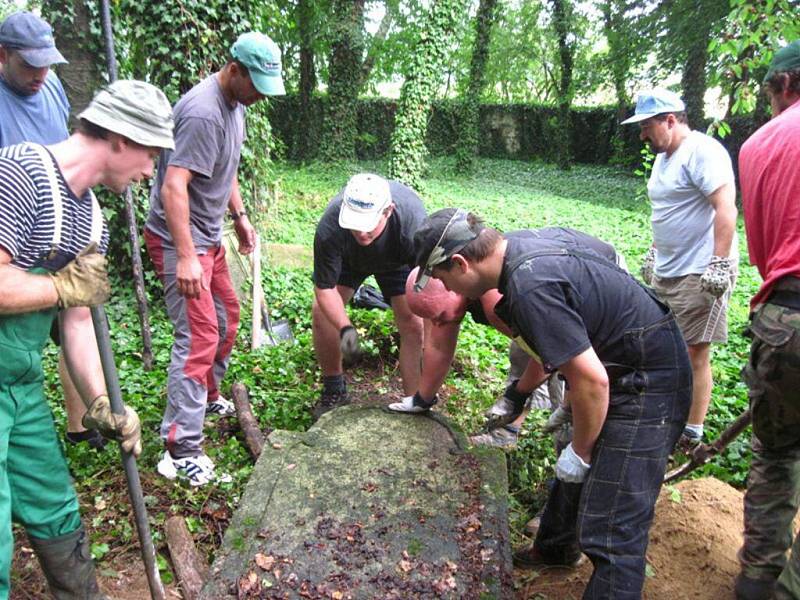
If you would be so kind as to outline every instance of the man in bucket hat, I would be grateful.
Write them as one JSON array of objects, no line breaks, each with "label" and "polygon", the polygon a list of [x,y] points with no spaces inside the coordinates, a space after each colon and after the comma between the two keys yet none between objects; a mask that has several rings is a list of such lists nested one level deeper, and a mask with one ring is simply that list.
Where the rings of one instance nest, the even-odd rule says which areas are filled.
[{"label": "man in bucket hat", "polygon": [[[64,141],[69,135],[67,126],[70,106],[61,82],[50,66],[67,62],[55,46],[50,25],[31,12],[17,12],[6,18],[0,25],[0,113],[8,118],[0,118],[0,148],[26,141],[46,145]],[[78,392],[70,379],[63,355],[59,352],[59,373],[63,388],[67,418],[66,441],[73,444],[84,442],[97,449],[104,449],[106,441],[97,431],[83,429],[81,422],[85,408]],[[60,344],[57,318],[51,330],[51,337],[56,344]],[[90,314],[86,309],[85,317],[91,335]]]},{"label": "man in bucket hat", "polygon": [[431,276],[441,281],[447,289],[474,300],[495,287],[503,297],[495,306],[495,314],[509,327],[515,339],[533,358],[519,385],[529,391],[557,370],[566,380],[573,417],[573,439],[560,454],[555,469],[556,475],[534,544],[515,553],[515,563],[522,568],[576,565],[583,551],[595,566],[583,598],[639,599],[644,581],[647,538],[669,453],[683,429],[690,402],[691,370],[682,336],[669,309],[620,267],[586,247],[547,238],[504,236],[464,210],[451,208],[432,213],[415,235],[416,263],[421,267],[417,287],[423,290]]},{"label": "man in bucket hat", "polygon": [[674,312],[688,346],[693,372],[693,398],[686,428],[681,437],[681,448],[688,451],[702,440],[705,417],[711,400],[712,378],[710,361],[711,343],[727,342],[727,310],[738,271],[738,242],[736,231],[735,183],[731,160],[725,148],[713,138],[690,128],[686,116],[684,103],[677,94],[661,88],[640,92],[634,115],[621,123],[639,125],[641,138],[656,155],[647,188],[652,207],[653,244],[646,256],[641,271],[643,279]]},{"label": "man in bucket hat", "polygon": [[268,96],[285,94],[281,73],[281,54],[276,44],[263,33],[253,32],[242,34],[232,46],[228,64],[189,90],[175,106],[175,151],[162,153],[151,195],[151,206],[145,229],[145,243],[164,287],[167,310],[174,327],[174,340],[167,385],[167,404],[160,431],[166,447],[157,471],[171,480],[184,475],[191,485],[230,481],[230,475],[217,473],[211,459],[202,451],[204,416],[234,414],[233,403],[221,397],[219,387],[226,372],[239,321],[239,306],[225,260],[222,232],[226,212],[233,221],[242,254],[253,251],[256,233],[245,212],[237,177],[241,149],[245,139],[244,109]]},{"label": "man in bucket hat", "polygon": [[312,307],[312,327],[315,352],[322,371],[323,387],[320,398],[312,410],[315,419],[334,407],[349,403],[343,368],[356,360],[359,354],[358,334],[344,309],[361,283],[370,275],[374,275],[383,294],[391,306],[400,337],[399,364],[404,395],[416,393],[419,380],[423,330],[422,320],[411,312],[405,297],[405,283],[413,261],[413,235],[426,215],[420,197],[410,188],[397,181],[389,181],[375,174],[361,173],[352,177],[342,191],[331,200],[317,226],[314,242],[314,301]]},{"label": "man in bucket hat", "polygon": [[46,147],[28,142],[0,149],[0,291],[0,351],[3,357],[0,381],[0,598],[8,597],[10,560],[13,554],[11,519],[23,525],[55,597],[100,599],[88,542],[79,514],[78,502],[44,394],[41,352],[57,310],[61,310],[63,351],[71,376],[88,409],[82,423],[122,442],[123,451],[141,453],[139,417],[129,406],[121,416],[112,414],[93,334],[85,331],[81,314],[86,307],[103,303],[110,293],[103,254],[109,237],[101,211],[90,188],[100,184],[119,194],[131,183],[151,176],[158,151],[173,146],[171,111],[165,95],[148,83],[120,80],[99,93],[80,116],[76,132],[65,141]]},{"label": "man in bucket hat", "polygon": [[752,344],[749,361],[743,370],[743,377],[748,386],[753,425],[752,446],[753,453],[744,501],[744,545],[738,555],[742,570],[736,580],[735,591],[738,600],[787,599],[800,597],[800,537],[793,537],[793,522],[798,510],[800,479],[800,277],[800,169],[800,43],[798,39],[775,53],[764,82],[774,117],[753,134],[742,146],[739,156],[739,169],[744,217],[750,260],[757,268],[764,282],[751,301],[751,324]]}]

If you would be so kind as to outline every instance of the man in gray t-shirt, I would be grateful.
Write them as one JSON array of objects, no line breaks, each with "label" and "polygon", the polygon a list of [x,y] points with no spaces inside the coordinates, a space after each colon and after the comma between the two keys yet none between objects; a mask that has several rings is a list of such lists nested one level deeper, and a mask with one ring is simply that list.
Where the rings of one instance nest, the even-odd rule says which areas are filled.
[{"label": "man in gray t-shirt", "polygon": [[639,123],[641,139],[649,144],[656,157],[648,184],[648,193],[652,206],[653,245],[642,266],[642,277],[674,312],[688,347],[693,373],[693,393],[691,411],[680,443],[687,449],[701,441],[705,416],[711,400],[712,378],[710,363],[710,344],[727,341],[727,308],[738,270],[738,256],[736,230],[735,182],[730,158],[724,147],[711,137],[690,129],[682,100],[672,92],[658,89],[639,93],[635,115],[622,123]]},{"label": "man in gray t-shirt", "polygon": [[161,155],[151,197],[151,209],[146,223],[145,242],[163,284],[168,313],[173,323],[175,337],[168,374],[167,405],[160,433],[167,447],[157,471],[171,480],[182,473],[193,486],[231,478],[215,472],[213,463],[202,451],[204,415],[209,414],[228,415],[234,412],[233,404],[219,395],[219,385],[226,372],[239,321],[239,307],[221,245],[223,220],[227,211],[233,219],[242,254],[252,252],[256,234],[244,210],[237,177],[241,147],[245,138],[244,108],[268,96],[284,94],[281,72],[280,51],[271,39],[257,31],[241,35],[231,48],[231,60],[220,70],[190,89],[175,106],[175,150]]}]

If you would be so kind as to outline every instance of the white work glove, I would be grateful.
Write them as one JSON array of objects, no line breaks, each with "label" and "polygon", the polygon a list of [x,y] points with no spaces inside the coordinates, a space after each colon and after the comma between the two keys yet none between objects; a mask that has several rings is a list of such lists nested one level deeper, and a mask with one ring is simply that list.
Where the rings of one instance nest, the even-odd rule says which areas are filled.
[{"label": "white work glove", "polygon": [[733,262],[729,257],[722,257],[713,255],[706,269],[700,279],[700,286],[703,291],[711,294],[717,298],[721,297],[729,287]]},{"label": "white work glove", "polygon": [[343,326],[339,333],[340,341],[340,347],[343,363],[347,366],[352,366],[357,362],[360,356],[360,346],[357,331],[352,325]]},{"label": "white work glove", "polygon": [[404,397],[401,402],[392,403],[388,405],[389,409],[396,412],[415,413],[427,412],[433,406],[438,402],[438,395],[434,396],[433,400],[429,401],[424,400],[418,392],[411,396]]},{"label": "white work glove", "polygon": [[579,483],[583,482],[591,466],[585,462],[574,452],[572,443],[569,443],[559,457],[555,467],[556,477],[560,480],[567,483]]},{"label": "white work glove", "polygon": [[648,250],[643,259],[640,269],[640,274],[643,281],[646,285],[652,285],[656,256],[656,248],[652,245]]},{"label": "white work glove", "polygon": [[561,429],[564,425],[568,425],[572,423],[572,414],[570,406],[560,406],[552,412],[546,423],[543,427],[543,432],[552,434]]}]

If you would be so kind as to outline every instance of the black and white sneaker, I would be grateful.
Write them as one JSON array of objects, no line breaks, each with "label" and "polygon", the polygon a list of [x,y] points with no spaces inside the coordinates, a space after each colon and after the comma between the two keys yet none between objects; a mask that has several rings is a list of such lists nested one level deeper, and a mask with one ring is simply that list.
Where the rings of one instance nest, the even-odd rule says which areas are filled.
[{"label": "black and white sneaker", "polygon": [[214,464],[208,456],[203,453],[196,456],[175,459],[170,455],[169,451],[165,451],[157,466],[158,472],[168,479],[173,480],[179,477],[186,478],[192,487],[199,486],[211,483],[228,483],[232,481],[231,475],[225,473],[217,472]]},{"label": "black and white sneaker", "polygon": [[220,396],[215,400],[207,403],[205,411],[206,416],[213,415],[217,415],[222,417],[236,414],[235,406],[232,402],[221,396]]}]

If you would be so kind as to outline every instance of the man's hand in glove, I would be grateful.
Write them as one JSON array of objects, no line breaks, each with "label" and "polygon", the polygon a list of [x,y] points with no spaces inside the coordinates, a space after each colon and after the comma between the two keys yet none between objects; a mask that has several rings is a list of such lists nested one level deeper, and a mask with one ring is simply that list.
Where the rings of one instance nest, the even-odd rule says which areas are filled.
[{"label": "man's hand in glove", "polygon": [[579,483],[583,482],[590,469],[591,465],[584,462],[582,458],[576,454],[570,442],[561,453],[557,461],[555,468],[556,477],[560,480],[569,483]]},{"label": "man's hand in glove", "polygon": [[572,414],[570,406],[560,406],[553,411],[543,428],[542,427],[543,432],[552,434],[560,430],[565,425],[572,424]]},{"label": "man's hand in glove", "polygon": [[360,348],[357,331],[352,325],[347,325],[342,328],[339,333],[340,341],[340,347],[343,363],[347,366],[355,364],[360,356]]},{"label": "man's hand in glove", "polygon": [[652,245],[648,250],[643,259],[640,269],[640,274],[643,281],[646,285],[652,285],[652,280],[654,275],[654,271],[656,256],[656,249]]},{"label": "man's hand in glove", "polygon": [[701,289],[717,298],[721,297],[729,287],[731,278],[731,273],[733,266],[733,261],[728,257],[721,257],[716,255],[712,257],[710,262],[700,279],[700,283]]},{"label": "man's hand in glove", "polygon": [[50,275],[58,295],[58,307],[63,308],[82,306],[95,306],[103,304],[110,295],[110,286],[106,269],[106,258],[96,252],[97,243],[91,243],[66,266],[58,271]]},{"label": "man's hand in glove", "polygon": [[527,398],[530,396],[530,392],[526,393],[521,392],[516,389],[517,379],[506,388],[503,394],[486,413],[487,422],[486,425],[487,430],[494,429],[513,422],[521,415],[524,409]]},{"label": "man's hand in glove", "polygon": [[139,417],[135,411],[126,405],[124,407],[124,414],[118,415],[112,413],[109,398],[105,395],[100,395],[92,402],[83,418],[82,425],[88,429],[96,429],[106,438],[119,440],[124,451],[131,452],[138,457],[142,450],[141,441],[141,429]]}]

